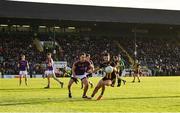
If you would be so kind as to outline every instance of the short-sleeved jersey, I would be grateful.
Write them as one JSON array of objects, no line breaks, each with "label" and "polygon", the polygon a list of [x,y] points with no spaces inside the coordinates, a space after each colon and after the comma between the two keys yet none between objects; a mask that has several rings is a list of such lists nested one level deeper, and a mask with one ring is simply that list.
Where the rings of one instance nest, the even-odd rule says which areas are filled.
[{"label": "short-sleeved jersey", "polygon": [[26,71],[27,70],[28,62],[29,61],[24,60],[20,60],[19,63],[19,67],[20,71]]},{"label": "short-sleeved jersey", "polygon": [[81,62],[82,61],[78,61],[74,63],[75,69],[74,71],[76,75],[84,75],[86,71],[87,72],[89,70],[91,65],[89,61]]},{"label": "short-sleeved jersey", "polygon": [[[46,61],[46,70],[53,70],[53,67],[54,63],[52,58],[50,59],[47,58]],[[51,64],[51,65],[48,64],[52,63]]]}]

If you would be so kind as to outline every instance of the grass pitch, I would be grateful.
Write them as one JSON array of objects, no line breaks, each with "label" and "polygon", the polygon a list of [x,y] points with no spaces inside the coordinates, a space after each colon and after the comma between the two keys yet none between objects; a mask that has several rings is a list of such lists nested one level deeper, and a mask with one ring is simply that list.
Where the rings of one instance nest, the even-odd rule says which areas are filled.
[{"label": "grass pitch", "polygon": [[[27,87],[23,83],[22,86],[18,86],[18,79],[0,79],[0,112],[180,112],[180,77],[141,77],[141,83],[131,83],[132,78],[126,77],[127,84],[120,87],[106,87],[106,90],[104,96],[101,101],[96,101],[96,99],[99,94],[95,95],[97,96],[91,100],[81,99],[83,89],[80,89],[80,83],[77,85],[73,83],[72,94],[73,98],[69,100],[67,93],[68,92],[67,87],[68,82],[69,78],[60,79],[65,82],[64,88],[60,89],[58,84],[53,79],[51,85],[51,89],[43,89],[47,82],[46,79],[40,79],[36,78],[28,80],[29,84]],[[100,78],[90,78],[96,85]],[[91,95],[93,89],[90,88],[88,91],[88,95]]]}]

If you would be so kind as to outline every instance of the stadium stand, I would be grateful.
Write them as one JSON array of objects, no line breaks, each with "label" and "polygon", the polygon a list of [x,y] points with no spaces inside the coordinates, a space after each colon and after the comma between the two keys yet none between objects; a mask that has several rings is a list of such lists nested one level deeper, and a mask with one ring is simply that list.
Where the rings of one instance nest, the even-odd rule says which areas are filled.
[{"label": "stadium stand", "polygon": [[[154,76],[155,75],[175,75],[175,73],[179,71],[180,63],[180,52],[179,39],[177,38],[150,38],[140,37],[142,38],[137,38],[137,59],[142,63],[140,64],[146,66],[152,70]],[[129,38],[128,40],[126,37],[125,41],[126,39],[125,44],[123,41],[122,45],[124,44],[129,54],[130,53],[132,56],[134,53],[134,42]]]},{"label": "stadium stand", "polygon": [[[58,43],[58,47],[55,48],[57,52],[54,56],[60,60],[67,61],[69,66],[71,67],[73,62],[74,62],[80,52],[84,51],[92,55],[92,59],[95,65],[97,66],[101,57],[101,53],[105,51],[109,52],[113,55],[120,53],[126,62],[126,66],[128,67],[131,65],[127,56],[115,43],[116,42],[122,45],[127,52],[133,57],[134,55],[134,42],[131,37],[127,38],[127,37],[123,38],[123,37],[119,38],[103,37],[86,37],[69,35],[62,37],[57,37],[56,40]],[[151,69],[154,75],[176,75],[176,72],[180,71],[180,54],[179,39],[177,38],[172,39],[156,38],[144,38],[140,37],[142,38],[137,38],[137,58],[141,63],[142,66],[146,66]],[[27,58],[30,63],[30,70],[29,70],[31,74],[42,74],[43,70],[42,66],[44,62],[46,51],[41,52],[37,50],[37,49],[33,43],[33,38],[28,36],[24,36],[20,35],[21,36],[1,36],[1,42],[2,46],[0,47],[1,55],[1,70],[3,74],[18,74],[17,63],[19,59],[21,54],[26,54]],[[28,39],[30,41],[27,41],[27,37]]]},{"label": "stadium stand", "polygon": [[[1,47],[1,70],[3,74],[17,74],[18,72],[17,64],[19,59],[22,54],[25,54],[27,59],[29,62],[30,68],[29,72],[32,73],[36,74],[38,73],[42,73],[42,71],[43,70],[39,69],[41,64],[44,59],[43,53],[39,52],[34,46],[33,43],[33,39],[30,37],[26,35],[24,36],[20,35],[22,36],[1,36],[1,41],[0,43],[2,44]],[[27,40],[28,37],[28,42]]]},{"label": "stadium stand", "polygon": [[[48,52],[52,52],[55,60],[64,60],[68,62],[68,66],[72,66],[73,61],[77,58],[78,53],[84,51],[91,54],[95,65],[98,65],[99,60],[103,51],[107,51],[114,55],[120,53],[123,58],[126,62],[126,67],[129,68],[135,58],[134,51],[135,53],[135,46],[137,50],[137,59],[141,62],[141,66],[145,66],[152,70],[153,75],[178,75],[180,71],[180,16],[180,12],[178,11],[150,9],[122,8],[87,6],[74,5],[56,4],[30,3],[26,2],[0,1],[4,5],[3,10],[0,10],[0,40],[0,69],[2,74],[17,74],[18,71],[17,66],[17,62],[21,54],[25,54],[30,64],[30,73],[33,74],[43,73],[43,62],[45,58],[45,54]],[[39,44],[41,40],[58,42],[53,44],[53,48],[43,47]],[[137,34],[136,41],[136,45],[135,43],[133,31],[137,29],[144,35],[144,37]],[[29,25],[29,27],[23,27],[23,25]],[[13,12],[15,8],[17,12]],[[69,27],[74,29],[68,29]],[[35,40],[36,38],[40,40]]]}]

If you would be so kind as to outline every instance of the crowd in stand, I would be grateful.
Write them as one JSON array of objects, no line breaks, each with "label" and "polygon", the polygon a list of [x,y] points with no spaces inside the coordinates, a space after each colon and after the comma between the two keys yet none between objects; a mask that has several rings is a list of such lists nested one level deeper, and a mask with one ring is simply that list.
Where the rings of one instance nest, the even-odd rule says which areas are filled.
[{"label": "crowd in stand", "polygon": [[[136,46],[137,54],[137,59],[140,61],[141,65],[146,66],[152,70],[154,75],[158,75],[162,73],[168,75],[175,75],[175,72],[180,71],[180,45],[179,47],[180,40],[177,38],[172,39],[154,38],[137,38],[135,43],[133,38],[121,37],[117,38],[103,37],[91,37],[85,36],[87,37],[68,35],[61,37],[56,37],[56,39],[58,46],[56,44],[56,53],[53,55],[59,60],[63,60],[68,62],[68,66],[71,67],[73,62],[77,59],[78,54],[81,52],[85,52],[91,54],[93,60],[95,65],[99,65],[98,64],[101,58],[101,53],[105,51],[109,52],[113,55],[116,54],[116,55],[120,53],[125,60],[128,67],[130,65],[126,55],[122,51],[115,42],[117,42],[124,47],[124,48],[134,59],[134,51]],[[17,74],[18,72],[17,64],[21,54],[25,54],[28,61],[30,65],[30,74],[39,74],[44,72],[42,66],[44,62],[45,58],[45,52],[39,52],[33,44],[33,39],[29,37],[24,38],[24,36],[17,37],[15,36],[6,36],[8,37],[1,36],[0,56],[0,61],[1,73],[6,74]]]},{"label": "crowd in stand", "polygon": [[130,66],[127,56],[122,52],[115,42],[119,42],[130,55],[131,57],[135,59],[135,46],[136,48],[136,59],[138,59],[142,66],[145,66],[152,70],[152,74],[155,75],[175,75],[176,72],[180,71],[180,45],[179,47],[180,42],[179,38],[149,38],[145,37],[137,38],[135,44],[134,38],[122,37],[112,39],[105,37],[98,38],[90,37],[80,37],[76,39],[72,37],[67,37],[65,38],[58,38],[58,41],[61,47],[61,51],[63,51],[64,56],[65,60],[69,61],[69,64],[73,65],[72,64],[79,52],[84,51],[91,54],[92,56],[92,60],[94,61],[95,65],[98,65],[98,61],[99,61],[101,57],[100,53],[104,51],[110,51],[112,55],[116,53],[116,55],[120,53],[125,60],[127,66]]},{"label": "crowd in stand", "polygon": [[135,41],[130,41],[131,39],[129,38],[123,39],[127,41],[124,43],[119,42],[124,45],[129,53],[132,55],[130,56],[135,56],[135,46],[136,48],[137,54],[137,58],[141,63],[141,65],[147,66],[153,71],[153,75],[162,75],[160,74],[169,75],[175,75],[175,72],[180,71],[180,39],[178,38],[150,38],[143,37],[139,38],[136,38],[136,44]]},{"label": "crowd in stand", "polygon": [[39,65],[41,65],[44,58],[44,57],[43,53],[39,52],[34,46],[32,41],[33,41],[31,37],[23,36],[6,36],[8,37],[1,36],[0,39],[1,37],[0,45],[1,43],[0,50],[0,69],[2,74],[18,74],[19,69],[18,71],[17,65],[19,61],[22,54],[26,55],[26,58],[29,62],[30,67],[29,71],[31,75],[33,74],[42,73],[42,70],[38,69],[42,66]]},{"label": "crowd in stand", "polygon": [[72,63],[79,57],[77,57],[79,53],[84,52],[91,54],[92,57],[91,57],[94,62],[95,65],[99,65],[98,64],[101,58],[101,53],[105,51],[109,52],[113,55],[116,54],[120,53],[119,52],[116,45],[114,44],[113,40],[111,40],[106,37],[99,37],[95,38],[89,37],[78,37],[74,38],[73,36],[71,37],[61,38],[57,38],[57,40],[60,46],[60,51],[62,51],[61,55],[64,55],[60,57],[63,58],[61,59],[68,61],[68,63],[71,67]]}]

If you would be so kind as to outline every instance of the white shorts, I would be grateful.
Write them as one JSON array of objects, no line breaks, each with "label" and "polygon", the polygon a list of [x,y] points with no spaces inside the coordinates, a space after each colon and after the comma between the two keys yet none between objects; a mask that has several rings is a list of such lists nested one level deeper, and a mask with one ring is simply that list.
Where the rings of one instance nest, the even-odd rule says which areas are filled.
[{"label": "white shorts", "polygon": [[27,71],[20,71],[19,74],[20,76],[24,76],[22,75],[26,76],[27,75]]},{"label": "white shorts", "polygon": [[45,73],[45,75],[51,75],[55,74],[54,71],[55,70],[46,70]]},{"label": "white shorts", "polygon": [[[84,75],[76,75],[76,77],[82,80],[82,79],[87,77],[85,73]],[[72,77],[73,77],[73,76],[72,75]]]}]

